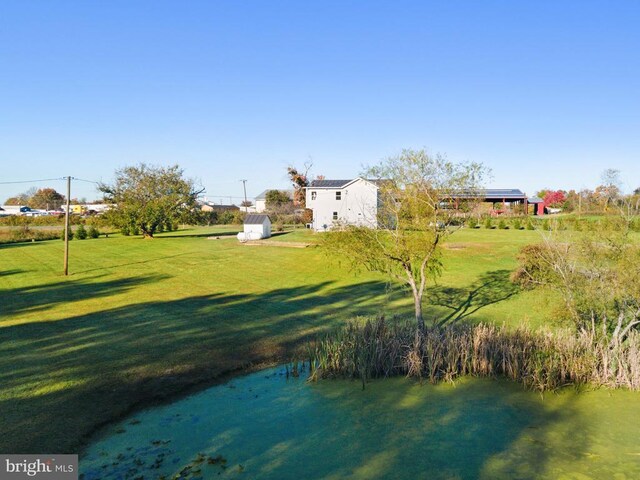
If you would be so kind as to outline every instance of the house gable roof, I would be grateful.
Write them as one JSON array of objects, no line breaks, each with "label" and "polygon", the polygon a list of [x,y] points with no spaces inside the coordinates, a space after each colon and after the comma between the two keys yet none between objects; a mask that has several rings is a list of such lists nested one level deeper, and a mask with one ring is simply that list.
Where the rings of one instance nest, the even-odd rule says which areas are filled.
[{"label": "house gable roof", "polygon": [[318,188],[337,189],[341,189],[346,187],[360,180],[370,183],[376,186],[380,186],[381,183],[388,181],[389,180],[381,180],[367,179],[360,177],[355,177],[357,178],[346,180],[316,180],[312,181],[308,188]]},{"label": "house gable roof", "polygon": [[244,225],[260,225],[264,224],[264,221],[267,220],[270,222],[269,216],[264,214],[250,214],[245,217]]},{"label": "house gable roof", "polygon": [[312,181],[309,187],[314,188],[342,188],[355,180],[350,179],[348,180],[316,180]]}]

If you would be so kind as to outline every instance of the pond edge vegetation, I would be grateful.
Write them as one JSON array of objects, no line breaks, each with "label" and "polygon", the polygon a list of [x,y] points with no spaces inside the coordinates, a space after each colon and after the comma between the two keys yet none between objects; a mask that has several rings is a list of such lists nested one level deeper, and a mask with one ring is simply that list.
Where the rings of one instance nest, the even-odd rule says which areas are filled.
[{"label": "pond edge vegetation", "polygon": [[612,342],[608,336],[600,334],[596,330],[575,332],[569,330],[533,331],[525,327],[515,329],[485,324],[459,324],[429,327],[421,331],[410,321],[388,321],[382,316],[364,321],[354,321],[308,345],[309,380],[314,381],[323,378],[348,378],[361,380],[363,385],[370,379],[402,375],[433,383],[452,381],[462,376],[491,377],[503,377],[521,383],[527,389],[543,392],[556,390],[565,386],[589,386],[640,390],[640,334],[633,330],[624,342]]}]

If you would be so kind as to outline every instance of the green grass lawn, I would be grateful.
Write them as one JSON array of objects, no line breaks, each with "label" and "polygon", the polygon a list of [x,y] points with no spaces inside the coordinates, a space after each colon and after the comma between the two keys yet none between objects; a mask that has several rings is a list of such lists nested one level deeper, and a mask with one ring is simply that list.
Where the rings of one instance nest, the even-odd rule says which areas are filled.
[{"label": "green grass lawn", "polygon": [[[232,235],[238,226],[192,228],[163,234],[152,240],[117,235],[91,240],[70,242],[70,276],[65,278],[62,273],[63,241],[0,245],[0,430],[0,452],[75,452],[97,427],[155,399],[168,398],[195,385],[208,385],[222,374],[255,364],[289,358],[306,339],[335,327],[358,315],[412,315],[412,300],[399,288],[388,288],[385,278],[375,274],[349,272],[334,259],[327,258],[320,247],[290,248],[271,246],[253,247],[239,244]],[[552,313],[553,299],[536,292],[519,292],[507,281],[519,247],[540,240],[537,231],[464,230],[452,236],[445,253],[445,271],[441,281],[426,294],[425,313],[440,322],[486,321],[516,325],[526,322],[533,326],[541,325]],[[318,236],[309,231],[299,230],[281,235],[276,240],[317,243]]]}]

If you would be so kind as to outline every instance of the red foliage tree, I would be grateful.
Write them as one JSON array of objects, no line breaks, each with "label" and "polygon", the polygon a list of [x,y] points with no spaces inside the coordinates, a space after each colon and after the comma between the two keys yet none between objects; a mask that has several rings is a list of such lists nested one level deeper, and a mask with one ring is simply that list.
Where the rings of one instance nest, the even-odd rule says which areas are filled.
[{"label": "red foliage tree", "polygon": [[561,207],[566,200],[565,192],[561,190],[554,191],[549,189],[545,195],[543,200],[545,207]]}]

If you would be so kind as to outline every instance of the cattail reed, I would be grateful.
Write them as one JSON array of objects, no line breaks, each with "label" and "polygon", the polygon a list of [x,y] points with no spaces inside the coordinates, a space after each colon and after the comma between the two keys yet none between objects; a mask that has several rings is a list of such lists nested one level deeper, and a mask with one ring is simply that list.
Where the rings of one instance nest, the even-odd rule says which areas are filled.
[{"label": "cattail reed", "polygon": [[416,330],[415,324],[408,322],[389,322],[382,318],[363,322],[353,322],[309,345],[310,379],[341,377],[358,379],[365,383],[367,379],[403,375],[426,380],[430,382],[451,381],[460,376],[496,377],[501,376],[523,384],[526,388],[539,391],[553,390],[566,385],[586,385],[640,389],[640,333],[632,332],[623,343],[612,342],[605,336],[599,337],[590,332],[576,333],[565,331],[533,331],[524,327],[514,330],[487,324],[468,325],[464,324],[428,328],[422,332]]}]

